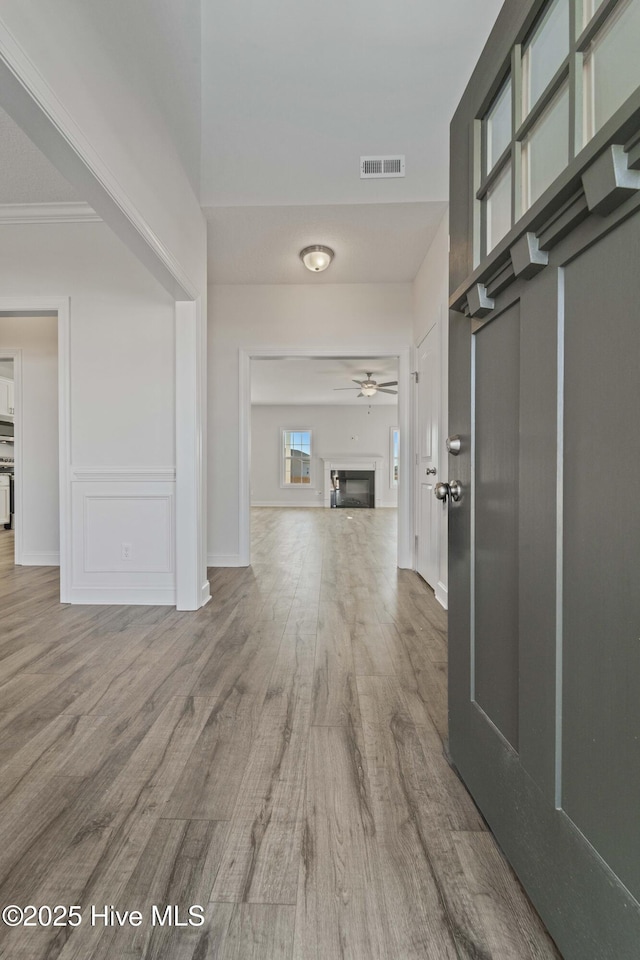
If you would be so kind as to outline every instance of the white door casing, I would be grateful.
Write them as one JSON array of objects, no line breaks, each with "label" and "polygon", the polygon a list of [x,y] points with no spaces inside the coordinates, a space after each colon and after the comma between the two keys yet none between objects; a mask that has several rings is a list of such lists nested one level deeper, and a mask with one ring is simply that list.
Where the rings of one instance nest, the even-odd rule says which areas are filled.
[{"label": "white door casing", "polygon": [[10,417],[14,415],[15,406],[14,391],[14,386],[13,381],[7,378],[0,377],[0,415]]},{"label": "white door casing", "polygon": [[[401,437],[411,436],[412,420],[410,398],[410,348],[406,345],[382,340],[368,340],[365,345],[346,342],[338,348],[308,348],[256,347],[239,349],[239,394],[240,434],[238,476],[239,550],[238,566],[249,566],[251,561],[250,540],[250,442],[251,398],[251,359],[261,357],[317,357],[360,358],[364,356],[398,357],[398,422]],[[409,445],[401,442],[398,496],[398,567],[412,570],[414,566],[412,545],[414,524],[413,509],[413,473],[411,466],[413,452]]]},{"label": "white door casing", "polygon": [[[57,313],[58,329],[58,435],[60,528],[60,599],[62,603],[70,602],[71,538],[71,450],[70,445],[71,429],[70,392],[70,300],[65,297],[0,297],[0,313],[29,315],[40,312]],[[16,450],[16,472],[15,479],[16,501],[16,563],[22,563],[21,478],[21,350],[4,350],[3,354],[14,358],[14,383],[16,411],[15,422]]]},{"label": "white door casing", "polygon": [[416,569],[420,576],[435,590],[439,580],[440,518],[441,505],[434,495],[434,488],[439,479],[440,403],[441,381],[440,332],[439,324],[435,324],[420,344],[417,351],[417,370],[418,374],[416,412],[416,488],[417,494],[416,517],[417,548],[416,553]]}]

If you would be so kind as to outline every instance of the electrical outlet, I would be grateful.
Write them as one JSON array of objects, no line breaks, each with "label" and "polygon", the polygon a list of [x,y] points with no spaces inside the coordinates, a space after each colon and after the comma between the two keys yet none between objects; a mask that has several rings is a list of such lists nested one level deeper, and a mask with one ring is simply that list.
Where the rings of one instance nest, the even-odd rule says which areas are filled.
[{"label": "electrical outlet", "polygon": [[121,543],[121,559],[124,561],[130,561],[132,558],[132,543]]}]

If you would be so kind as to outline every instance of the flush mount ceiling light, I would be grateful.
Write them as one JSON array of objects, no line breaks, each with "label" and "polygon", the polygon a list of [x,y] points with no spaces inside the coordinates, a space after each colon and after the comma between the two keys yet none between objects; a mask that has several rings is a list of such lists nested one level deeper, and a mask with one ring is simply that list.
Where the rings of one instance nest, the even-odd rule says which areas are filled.
[{"label": "flush mount ceiling light", "polygon": [[312,245],[301,250],[299,256],[306,267],[312,272],[321,272],[327,269],[331,262],[334,256],[334,252],[331,248],[321,245]]}]

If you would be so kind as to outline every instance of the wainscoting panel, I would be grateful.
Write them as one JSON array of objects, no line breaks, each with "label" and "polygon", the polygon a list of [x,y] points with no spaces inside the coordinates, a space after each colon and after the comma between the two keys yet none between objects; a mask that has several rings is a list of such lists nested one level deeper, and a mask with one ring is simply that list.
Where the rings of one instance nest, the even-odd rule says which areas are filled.
[{"label": "wainscoting panel", "polygon": [[71,601],[79,603],[172,604],[176,602],[175,539],[175,468],[95,468],[81,467],[72,470],[72,568]]}]

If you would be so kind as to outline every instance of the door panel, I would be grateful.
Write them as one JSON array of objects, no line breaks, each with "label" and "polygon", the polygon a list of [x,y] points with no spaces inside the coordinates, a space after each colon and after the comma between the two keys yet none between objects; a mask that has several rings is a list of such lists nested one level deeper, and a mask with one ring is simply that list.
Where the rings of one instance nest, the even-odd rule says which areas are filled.
[{"label": "door panel", "polygon": [[[513,175],[513,227],[487,256],[483,244],[492,176],[484,165],[487,112],[509,66],[515,91],[522,80],[520,52],[543,5],[535,0],[508,0],[451,124],[449,433],[461,436],[461,453],[441,466],[441,478],[461,481],[463,498],[449,504],[449,746],[452,759],[566,960],[636,960],[640,955],[640,634],[640,269],[640,88],[582,149],[579,135],[568,167],[523,216],[517,205],[523,183],[517,108],[513,112],[512,146],[502,159]],[[582,55],[573,32],[568,86],[578,136]],[[604,3],[591,26],[595,35],[615,7]],[[568,0],[574,27],[583,10],[578,0]]]},{"label": "door panel", "polygon": [[[465,497],[449,507],[450,589],[450,750],[455,763],[567,960],[635,960],[640,935],[640,839],[640,593],[635,582],[640,562],[640,445],[637,413],[640,409],[640,274],[634,266],[640,244],[640,204],[612,230],[593,217],[556,247],[543,274],[514,284],[496,301],[495,316],[474,327],[468,318],[453,310],[450,325],[450,431],[463,437],[461,457],[450,459],[448,473],[463,482]],[[517,655],[505,640],[515,628]],[[491,671],[503,671],[494,687],[490,686]]]},{"label": "door panel", "polygon": [[555,499],[558,479],[558,395],[557,391],[559,294],[558,271],[550,269],[520,290],[520,338],[521,356],[520,379],[519,574],[519,755],[524,768],[551,804],[555,804],[556,678],[556,569],[558,518]]},{"label": "door panel", "polygon": [[640,591],[638,576],[640,568],[640,326],[639,322],[640,274],[637,269],[640,244],[640,216],[635,216],[578,257],[566,268],[564,540],[564,623],[563,808],[636,897],[640,899]]},{"label": "door panel", "polygon": [[479,331],[475,339],[475,631],[474,649],[475,669],[475,699],[514,748],[518,748],[518,626],[519,618],[518,551],[520,345],[519,306],[517,303]]}]

